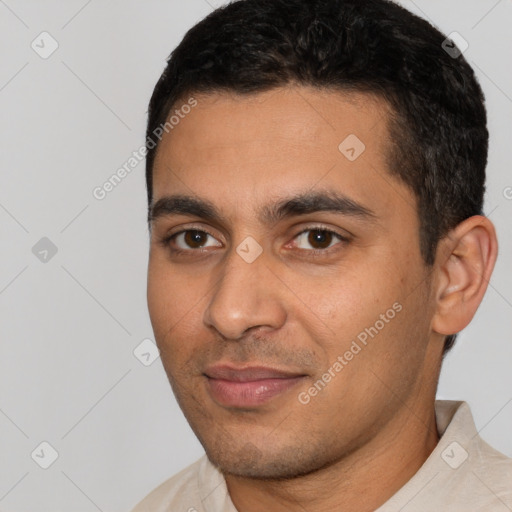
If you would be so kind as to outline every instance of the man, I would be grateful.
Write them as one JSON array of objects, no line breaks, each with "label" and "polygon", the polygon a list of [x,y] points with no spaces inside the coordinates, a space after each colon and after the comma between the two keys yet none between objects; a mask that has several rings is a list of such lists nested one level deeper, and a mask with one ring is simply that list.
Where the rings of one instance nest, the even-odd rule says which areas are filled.
[{"label": "man", "polygon": [[155,489],[133,510],[141,511],[375,511],[512,511],[512,461],[479,438],[466,402],[434,401],[443,356],[453,345],[456,333],[468,325],[482,300],[496,260],[497,244],[494,226],[482,213],[488,138],[482,92],[470,67],[452,42],[425,21],[386,0],[240,0],[217,10],[190,30],[172,54],[151,98],[147,134],[147,178],[151,242],[148,275],[148,307],[162,361],[178,403],[207,455]]}]

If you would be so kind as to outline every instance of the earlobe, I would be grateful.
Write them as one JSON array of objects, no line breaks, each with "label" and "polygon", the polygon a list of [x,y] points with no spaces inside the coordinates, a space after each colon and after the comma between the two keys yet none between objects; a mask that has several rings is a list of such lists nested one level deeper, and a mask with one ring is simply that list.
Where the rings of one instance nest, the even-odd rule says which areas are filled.
[{"label": "earlobe", "polygon": [[472,319],[482,300],[495,264],[497,253],[497,240],[494,226],[490,220],[482,216],[473,216],[460,223],[440,242],[441,248],[438,255],[440,259],[436,295],[436,307],[431,326],[433,331],[443,335],[455,334],[465,328]]}]

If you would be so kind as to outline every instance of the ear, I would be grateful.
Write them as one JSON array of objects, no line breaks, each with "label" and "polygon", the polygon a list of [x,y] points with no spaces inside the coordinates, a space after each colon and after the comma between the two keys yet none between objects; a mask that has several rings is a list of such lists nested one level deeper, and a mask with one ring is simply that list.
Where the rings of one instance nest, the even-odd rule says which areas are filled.
[{"label": "ear", "polygon": [[431,326],[433,331],[443,335],[456,334],[468,325],[475,314],[483,298],[496,261],[498,249],[497,239],[494,225],[488,218],[479,215],[468,218],[455,227],[440,243],[440,249],[437,254],[439,271],[436,286],[436,308],[432,319]]}]

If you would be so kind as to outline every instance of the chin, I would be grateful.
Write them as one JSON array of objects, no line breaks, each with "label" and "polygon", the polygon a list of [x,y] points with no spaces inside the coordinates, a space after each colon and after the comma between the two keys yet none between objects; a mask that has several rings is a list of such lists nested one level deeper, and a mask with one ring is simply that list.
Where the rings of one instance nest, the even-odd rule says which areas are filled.
[{"label": "chin", "polygon": [[236,477],[265,480],[286,480],[304,476],[330,465],[330,461],[326,460],[321,454],[316,453],[305,454],[299,446],[294,447],[290,446],[275,450],[271,453],[264,453],[252,443],[248,442],[240,448],[226,450],[226,445],[218,449],[204,448],[210,461],[224,474],[231,475]]}]

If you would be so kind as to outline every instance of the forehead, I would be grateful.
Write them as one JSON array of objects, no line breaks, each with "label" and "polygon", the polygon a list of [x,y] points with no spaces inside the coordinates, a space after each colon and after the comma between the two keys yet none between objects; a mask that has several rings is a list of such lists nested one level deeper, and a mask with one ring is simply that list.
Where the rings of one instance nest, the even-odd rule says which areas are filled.
[{"label": "forehead", "polygon": [[[204,95],[193,95],[197,104],[179,119],[161,140],[155,160],[153,175],[153,201],[171,193],[194,194],[214,201],[221,195],[226,206],[230,197],[245,204],[264,201],[270,197],[294,191],[303,192],[318,187],[334,189],[358,202],[386,209],[407,197],[410,203],[415,203],[408,188],[390,175],[387,160],[390,143],[387,125],[389,116],[387,103],[377,97],[363,93],[351,93],[302,87],[287,87],[249,95],[239,95],[232,93],[219,93]],[[180,109],[179,101],[173,108],[173,112]]]}]

